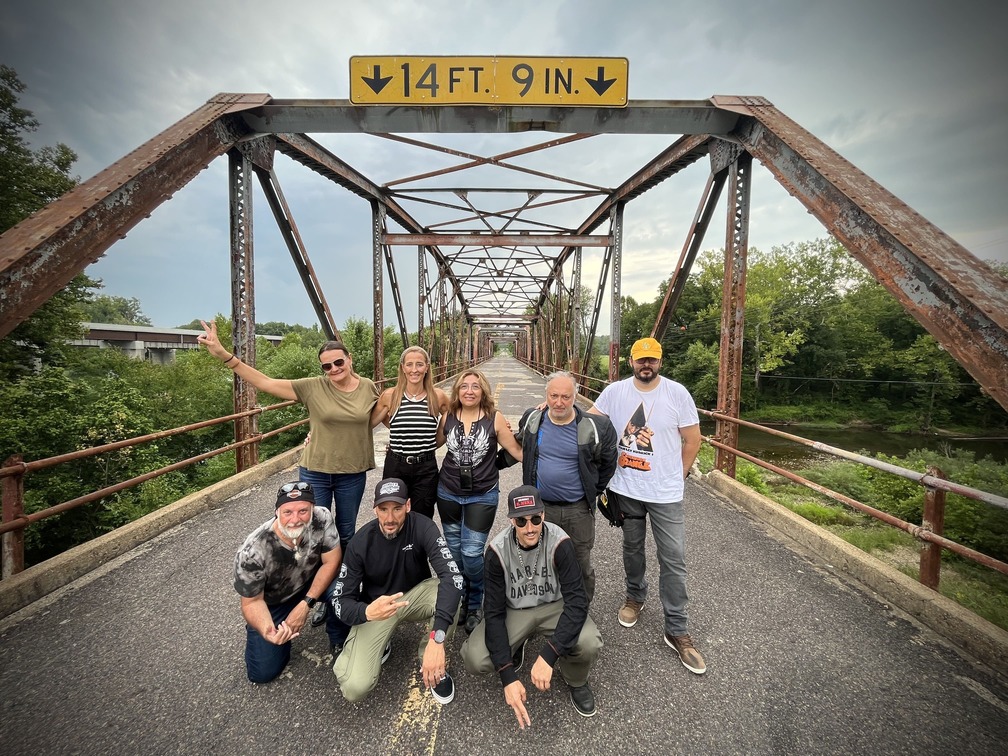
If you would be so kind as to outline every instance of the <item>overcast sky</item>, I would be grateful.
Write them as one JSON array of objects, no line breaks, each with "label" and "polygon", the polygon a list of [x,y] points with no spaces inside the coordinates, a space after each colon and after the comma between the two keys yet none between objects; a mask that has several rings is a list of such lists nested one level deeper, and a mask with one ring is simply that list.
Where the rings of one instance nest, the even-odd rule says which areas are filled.
[{"label": "overcast sky", "polygon": [[[43,124],[32,144],[65,143],[80,155],[75,172],[86,180],[221,92],[264,92],[278,98],[348,98],[351,55],[482,55],[627,57],[630,99],[704,99],[716,94],[763,96],[980,258],[1008,262],[1008,125],[1006,3],[935,0],[789,0],[681,2],[677,0],[510,0],[506,2],[389,0],[379,3],[204,0],[7,0],[0,9],[0,62],[12,66],[28,88],[21,101]],[[86,271],[104,281],[107,294],[138,298],[155,325],[171,326],[230,310],[226,160],[221,158]],[[370,319],[370,209],[366,202],[278,157],[277,173],[339,326],[352,316]],[[650,301],[676,261],[695,211],[707,168],[695,166],[627,206],[622,293]],[[254,198],[256,318],[310,324],[316,321],[258,186]],[[826,236],[822,227],[759,166],[754,170],[750,246],[762,249]],[[647,136],[592,140],[556,168],[566,175],[605,185],[616,185],[675,138]],[[318,139],[378,183],[447,164],[442,159],[406,166],[402,151],[383,139],[328,137]],[[412,247],[396,263],[410,330],[416,328],[416,252]],[[482,135],[465,143],[488,154],[530,142],[506,135]],[[584,283],[595,288],[600,252],[585,257]],[[714,221],[704,248],[723,247],[724,220]],[[427,140],[453,145],[448,136],[426,135]],[[391,298],[386,298],[386,322],[393,322]]]}]

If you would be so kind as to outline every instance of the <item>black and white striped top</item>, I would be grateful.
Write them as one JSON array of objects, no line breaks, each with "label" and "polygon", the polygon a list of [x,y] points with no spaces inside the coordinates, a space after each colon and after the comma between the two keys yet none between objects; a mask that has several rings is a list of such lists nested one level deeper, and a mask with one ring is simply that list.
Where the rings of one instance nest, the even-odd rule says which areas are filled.
[{"label": "black and white striped top", "polygon": [[389,444],[391,451],[405,455],[415,455],[436,450],[436,431],[440,418],[430,415],[427,397],[413,402],[403,395],[401,403],[389,426],[390,430]]}]

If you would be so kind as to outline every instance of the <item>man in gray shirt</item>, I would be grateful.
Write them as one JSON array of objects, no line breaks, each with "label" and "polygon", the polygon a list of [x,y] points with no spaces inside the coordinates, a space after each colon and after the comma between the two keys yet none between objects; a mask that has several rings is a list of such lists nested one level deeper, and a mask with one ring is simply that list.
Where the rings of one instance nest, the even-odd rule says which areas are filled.
[{"label": "man in gray shirt", "polygon": [[461,648],[463,660],[469,672],[484,674],[495,671],[499,674],[507,703],[513,710],[522,730],[531,723],[527,710],[525,687],[516,675],[524,659],[524,645],[531,636],[542,633],[546,637],[530,673],[532,683],[542,692],[550,688],[554,665],[558,665],[562,676],[569,686],[572,704],[581,716],[592,717],[596,711],[594,696],[588,684],[589,673],[603,645],[599,630],[588,614],[588,602],[572,541],[562,529],[543,520],[544,505],[535,486],[519,486],[508,495],[508,513],[512,526],[495,537],[488,547],[485,560],[484,618]]}]

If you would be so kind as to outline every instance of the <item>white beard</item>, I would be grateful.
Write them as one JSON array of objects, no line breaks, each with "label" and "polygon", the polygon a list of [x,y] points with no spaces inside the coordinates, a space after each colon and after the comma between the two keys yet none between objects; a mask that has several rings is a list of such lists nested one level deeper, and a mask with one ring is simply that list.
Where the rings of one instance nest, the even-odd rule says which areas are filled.
[{"label": "white beard", "polygon": [[303,525],[289,528],[285,527],[278,521],[277,526],[279,530],[282,534],[293,542],[296,547],[307,526]]}]

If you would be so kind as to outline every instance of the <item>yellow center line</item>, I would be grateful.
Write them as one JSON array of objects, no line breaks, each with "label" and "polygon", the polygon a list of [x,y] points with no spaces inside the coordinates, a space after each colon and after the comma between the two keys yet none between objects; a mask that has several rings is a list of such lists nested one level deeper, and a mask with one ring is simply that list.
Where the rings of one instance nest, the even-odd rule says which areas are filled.
[{"label": "yellow center line", "polygon": [[[407,752],[421,752],[431,756],[435,755],[436,739],[442,706],[436,702],[432,696],[428,694],[423,684],[419,669],[413,673],[405,700],[400,708],[400,715],[394,724],[386,753]],[[419,744],[421,751],[415,750]],[[424,739],[428,741],[424,747]]]}]

